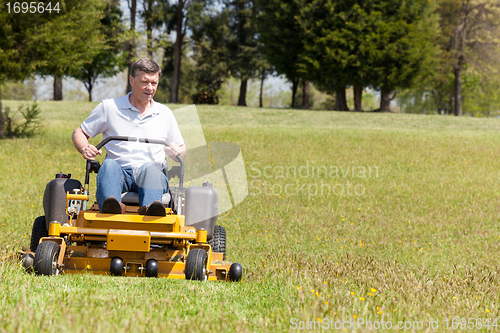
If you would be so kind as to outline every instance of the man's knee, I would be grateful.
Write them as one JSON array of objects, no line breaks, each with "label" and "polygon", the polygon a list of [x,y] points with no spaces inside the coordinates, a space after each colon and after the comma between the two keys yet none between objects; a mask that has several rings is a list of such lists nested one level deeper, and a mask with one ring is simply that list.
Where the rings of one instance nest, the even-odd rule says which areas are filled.
[{"label": "man's knee", "polygon": [[136,181],[137,186],[146,189],[156,189],[165,188],[164,184],[166,176],[160,171],[158,167],[151,163],[147,162],[148,163],[143,164],[139,170],[137,174]]}]

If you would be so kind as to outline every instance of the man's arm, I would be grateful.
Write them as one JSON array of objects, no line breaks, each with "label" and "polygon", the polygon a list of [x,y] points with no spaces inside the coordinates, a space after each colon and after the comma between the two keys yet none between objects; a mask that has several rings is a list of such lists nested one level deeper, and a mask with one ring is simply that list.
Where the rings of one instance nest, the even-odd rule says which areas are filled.
[{"label": "man's arm", "polygon": [[102,150],[97,150],[97,148],[89,143],[88,140],[89,136],[79,127],[72,133],[72,140],[76,149],[81,153],[83,158],[87,160],[95,160],[95,156],[102,154]]}]

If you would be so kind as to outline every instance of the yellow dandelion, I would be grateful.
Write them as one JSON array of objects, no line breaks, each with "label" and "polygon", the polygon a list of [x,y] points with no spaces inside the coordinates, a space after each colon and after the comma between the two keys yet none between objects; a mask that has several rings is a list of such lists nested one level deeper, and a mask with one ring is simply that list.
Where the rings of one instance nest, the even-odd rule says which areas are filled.
[{"label": "yellow dandelion", "polygon": [[358,298],[362,301],[366,300],[364,299],[366,298],[360,297]]},{"label": "yellow dandelion", "polygon": [[357,294],[355,292],[351,292],[351,293],[353,296]]},{"label": "yellow dandelion", "polygon": [[[373,293],[377,292],[377,290],[373,288],[371,288],[371,292]],[[385,275],[385,274],[384,273],[384,275]]]}]

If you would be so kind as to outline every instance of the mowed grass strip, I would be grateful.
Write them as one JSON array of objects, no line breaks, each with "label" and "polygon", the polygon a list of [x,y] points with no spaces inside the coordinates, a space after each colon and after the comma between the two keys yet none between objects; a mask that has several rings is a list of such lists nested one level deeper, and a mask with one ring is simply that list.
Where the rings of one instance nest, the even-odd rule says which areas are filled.
[{"label": "mowed grass strip", "polygon": [[[25,273],[16,262],[5,260],[0,263],[0,331],[47,331],[60,330],[103,332],[176,330],[183,331],[289,331],[295,323],[311,321],[331,326],[335,321],[389,321],[395,326],[400,322],[422,322],[426,331],[430,320],[438,320],[442,332],[447,318],[450,329],[453,317],[489,319],[491,325],[498,316],[500,275],[498,254],[500,249],[499,188],[500,120],[494,119],[456,118],[452,117],[262,109],[200,106],[198,110],[207,142],[232,141],[240,146],[246,163],[249,195],[240,205],[218,217],[228,234],[228,258],[244,265],[244,280],[240,283],[205,283],[159,279],[137,279],[94,276],[88,273],[76,276],[41,277]],[[42,134],[31,139],[0,140],[0,255],[4,257],[29,244],[32,221],[43,213],[42,198],[45,185],[58,172],[72,173],[73,178],[83,179],[85,164],[71,143],[71,134],[97,103],[80,102],[40,102],[44,126]],[[6,101],[6,105],[16,108],[19,102]]]}]

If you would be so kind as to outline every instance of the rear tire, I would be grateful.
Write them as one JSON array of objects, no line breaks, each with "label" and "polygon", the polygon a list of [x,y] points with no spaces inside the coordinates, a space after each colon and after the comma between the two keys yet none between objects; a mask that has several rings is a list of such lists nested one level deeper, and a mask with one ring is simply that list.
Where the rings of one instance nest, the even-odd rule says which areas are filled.
[{"label": "rear tire", "polygon": [[51,241],[46,241],[39,244],[36,251],[35,256],[35,272],[39,275],[48,275],[46,276],[54,275],[58,275],[59,271],[57,267],[58,255],[59,255],[60,247],[58,243]]},{"label": "rear tire", "polygon": [[45,216],[40,216],[35,219],[35,220],[33,224],[31,236],[31,239],[30,248],[32,252],[36,252],[40,239],[48,236],[48,232],[46,228],[46,223]]},{"label": "rear tire", "polygon": [[223,253],[223,260],[227,259],[226,258],[226,233],[225,228],[219,225],[215,225],[213,237],[212,239],[208,241],[208,243],[211,247],[213,252]]},{"label": "rear tire", "polygon": [[207,253],[204,249],[195,248],[197,249],[190,250],[186,260],[185,271],[185,278],[189,280],[196,280],[203,281],[209,279],[206,273],[207,257]]}]

